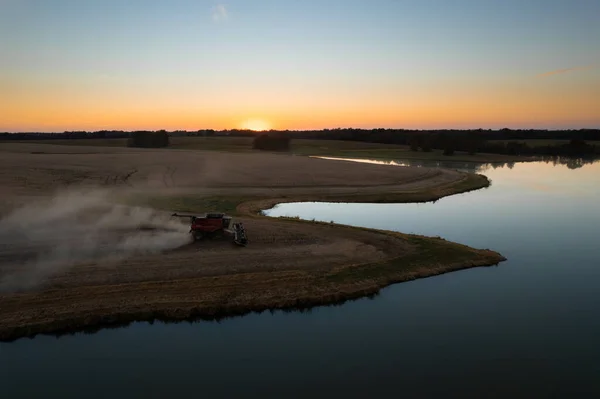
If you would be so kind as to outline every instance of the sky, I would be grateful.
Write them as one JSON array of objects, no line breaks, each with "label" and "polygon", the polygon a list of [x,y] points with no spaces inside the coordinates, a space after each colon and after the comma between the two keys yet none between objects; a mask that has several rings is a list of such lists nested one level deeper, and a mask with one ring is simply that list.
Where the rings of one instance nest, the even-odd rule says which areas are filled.
[{"label": "sky", "polygon": [[141,129],[313,129],[343,127],[428,129],[433,128],[600,128],[600,0],[353,0],[206,1],[200,0],[0,0],[0,131],[128,130]]}]

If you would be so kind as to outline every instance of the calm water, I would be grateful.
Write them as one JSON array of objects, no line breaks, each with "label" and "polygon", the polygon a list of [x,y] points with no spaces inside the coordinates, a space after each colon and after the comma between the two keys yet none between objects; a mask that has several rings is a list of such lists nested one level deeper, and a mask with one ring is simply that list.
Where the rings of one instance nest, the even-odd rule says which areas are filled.
[{"label": "calm water", "polygon": [[429,204],[281,204],[269,212],[272,216],[287,215],[439,236],[473,246],[498,250],[510,260],[497,267],[466,270],[388,287],[377,298],[360,300],[333,307],[321,307],[305,313],[268,312],[217,322],[169,324],[136,323],[126,328],[56,338],[45,336],[0,345],[0,397],[7,397],[269,397],[591,397],[600,395],[600,163],[571,169],[563,165],[530,163],[478,168],[493,180],[492,188],[447,198]]}]

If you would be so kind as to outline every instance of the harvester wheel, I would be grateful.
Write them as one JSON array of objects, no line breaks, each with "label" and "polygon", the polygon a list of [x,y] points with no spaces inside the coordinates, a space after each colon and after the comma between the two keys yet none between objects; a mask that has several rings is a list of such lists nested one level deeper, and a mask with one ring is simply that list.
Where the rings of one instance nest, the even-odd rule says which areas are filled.
[{"label": "harvester wheel", "polygon": [[248,243],[248,241],[244,227],[242,223],[235,223],[233,227],[234,227],[233,232],[234,230],[234,243],[237,245],[242,246],[246,246]]},{"label": "harvester wheel", "polygon": [[194,241],[202,240],[204,237],[204,236],[203,232],[198,232],[200,231],[192,233],[192,234]]}]

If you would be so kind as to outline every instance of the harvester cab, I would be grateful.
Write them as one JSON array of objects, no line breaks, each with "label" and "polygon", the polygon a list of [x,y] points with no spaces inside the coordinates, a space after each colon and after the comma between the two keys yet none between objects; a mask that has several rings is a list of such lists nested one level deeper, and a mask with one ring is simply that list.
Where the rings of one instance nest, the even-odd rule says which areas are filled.
[{"label": "harvester cab", "polygon": [[208,238],[226,235],[232,236],[235,244],[242,246],[246,246],[248,242],[244,227],[241,222],[236,223],[232,223],[232,217],[221,213],[208,213],[200,215],[178,214],[173,212],[172,216],[177,217],[190,218],[190,233],[195,241],[200,240],[204,238]]}]

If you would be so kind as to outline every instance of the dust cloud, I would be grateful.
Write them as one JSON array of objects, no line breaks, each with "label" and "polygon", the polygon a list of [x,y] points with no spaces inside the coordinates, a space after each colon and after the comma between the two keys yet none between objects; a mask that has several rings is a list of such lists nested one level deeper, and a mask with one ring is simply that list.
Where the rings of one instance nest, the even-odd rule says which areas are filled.
[{"label": "dust cloud", "polygon": [[46,200],[22,206],[0,220],[0,292],[15,292],[33,289],[48,283],[51,277],[83,264],[118,261],[137,255],[152,254],[179,247],[190,242],[189,227],[177,220],[171,219],[169,215],[155,210],[111,203],[114,191],[72,191],[60,193]]}]

